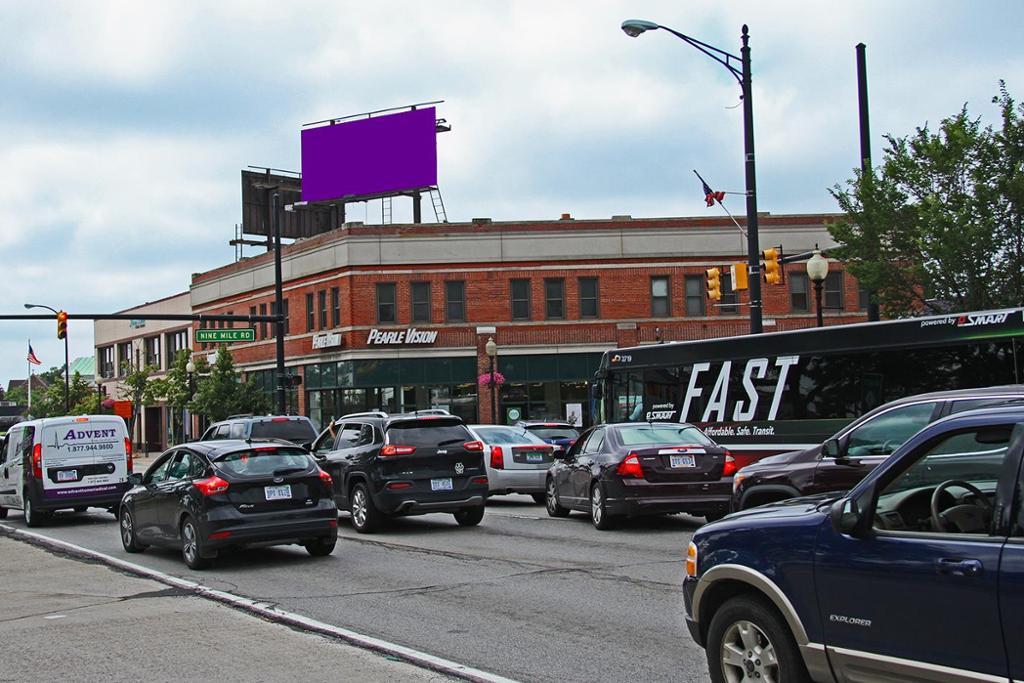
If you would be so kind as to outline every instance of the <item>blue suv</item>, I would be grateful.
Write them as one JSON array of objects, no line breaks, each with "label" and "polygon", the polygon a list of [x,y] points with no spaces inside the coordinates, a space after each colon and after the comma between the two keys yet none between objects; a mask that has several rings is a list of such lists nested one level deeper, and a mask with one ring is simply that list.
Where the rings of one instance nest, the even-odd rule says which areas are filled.
[{"label": "blue suv", "polygon": [[1021,466],[1024,443],[1024,409],[1013,406],[960,413],[931,424],[911,438],[845,496],[822,495],[779,502],[731,515],[696,531],[687,552],[684,592],[687,624],[694,639],[705,648],[713,681],[995,681],[1024,680],[1024,489]]}]

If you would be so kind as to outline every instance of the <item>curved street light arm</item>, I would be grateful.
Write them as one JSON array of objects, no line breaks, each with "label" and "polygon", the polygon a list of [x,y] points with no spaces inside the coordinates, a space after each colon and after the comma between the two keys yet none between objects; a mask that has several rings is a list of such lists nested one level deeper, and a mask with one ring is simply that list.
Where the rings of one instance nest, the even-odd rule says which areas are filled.
[{"label": "curved street light arm", "polygon": [[741,68],[737,68],[730,63],[731,60],[742,63],[742,60],[737,56],[715,47],[665,26],[658,25],[663,29],[681,39],[722,65],[732,74],[742,89],[743,83],[743,73]]}]

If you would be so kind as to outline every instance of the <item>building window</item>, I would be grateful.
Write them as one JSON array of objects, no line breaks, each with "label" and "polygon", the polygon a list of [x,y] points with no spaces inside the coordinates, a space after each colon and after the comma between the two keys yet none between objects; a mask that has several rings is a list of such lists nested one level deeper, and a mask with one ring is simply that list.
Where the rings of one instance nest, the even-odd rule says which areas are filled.
[{"label": "building window", "polygon": [[[266,339],[268,335],[267,330],[267,324],[265,321],[260,323],[260,339]],[[261,316],[267,315],[267,304],[262,302],[259,306]]]},{"label": "building window", "polygon": [[104,379],[112,378],[114,375],[114,346],[109,346],[99,349],[100,363],[100,376]]},{"label": "building window", "polygon": [[[285,335],[289,334],[289,324],[288,315],[289,307],[287,298],[282,298],[283,320],[283,334]],[[276,301],[270,303],[270,312],[272,316],[276,316],[277,312]],[[275,320],[273,323],[270,323],[270,329],[276,337],[277,323]]]},{"label": "building window", "polygon": [[306,293],[306,324],[307,332],[313,331],[315,327],[314,293]]},{"label": "building window", "polygon": [[706,315],[706,291],[705,293],[706,280],[704,276],[694,275],[687,275],[684,280],[685,286],[685,304],[687,316],[693,316],[697,317]]},{"label": "building window", "polygon": [[327,328],[327,290],[319,290],[317,294],[318,299],[319,319],[319,329],[322,330]]},{"label": "building window", "polygon": [[578,279],[579,295],[580,318],[597,318],[599,314],[598,310],[599,291],[598,278],[594,277],[586,277]]},{"label": "building window", "polygon": [[564,284],[564,279],[560,278],[551,278],[544,281],[545,293],[545,315],[547,319],[561,319],[565,317]]},{"label": "building window", "polygon": [[665,317],[670,315],[669,298],[669,277],[659,276],[657,277],[652,277],[650,281],[651,287],[651,315],[654,317]]},{"label": "building window", "polygon": [[724,315],[733,315],[738,314],[739,310],[737,305],[738,301],[738,293],[733,289],[731,279],[731,273],[726,272],[720,275],[721,294],[721,298],[719,302],[719,312]]},{"label": "building window", "polygon": [[331,287],[331,324],[332,328],[336,328],[340,326],[340,292],[339,287]]},{"label": "building window", "polygon": [[146,364],[155,367],[158,371],[161,367],[160,336],[147,337],[144,342],[145,354],[145,360]]},{"label": "building window", "polygon": [[513,320],[529,320],[531,316],[531,298],[530,281],[527,279],[512,279],[510,283],[511,313]]},{"label": "building window", "polygon": [[806,272],[795,271],[788,274],[790,294],[791,308],[791,312],[808,312],[810,309],[809,286],[809,279]]},{"label": "building window", "polygon": [[463,322],[466,320],[465,299],[465,285],[464,281],[446,281],[445,286],[446,318],[447,322]]},{"label": "building window", "polygon": [[825,310],[826,309],[842,310],[844,307],[843,272],[830,272],[827,276],[824,283],[823,300]]},{"label": "building window", "polygon": [[410,286],[410,294],[412,310],[412,322],[425,322],[429,323],[431,320],[431,286],[429,282],[412,282]]},{"label": "building window", "polygon": [[167,333],[166,338],[167,368],[169,369],[173,366],[179,352],[188,348],[188,334],[187,330],[179,330],[179,331]]},{"label": "building window", "polygon": [[131,356],[132,346],[131,341],[117,344],[118,372],[118,377],[125,377],[131,369],[132,361]]},{"label": "building window", "polygon": [[395,283],[377,283],[376,288],[377,312],[377,321],[380,323],[392,323],[396,322],[396,287]]},{"label": "building window", "polygon": [[[225,321],[225,327],[229,328],[233,328],[234,326],[234,321]],[[230,310],[225,313],[228,315],[234,315],[233,311]]]},{"label": "building window", "polygon": [[870,297],[869,292],[866,288],[860,287],[858,289],[858,310],[865,310],[868,308],[870,301]]},{"label": "building window", "polygon": [[287,335],[290,333],[289,310],[289,298],[283,298],[282,303],[284,322],[284,334]]}]

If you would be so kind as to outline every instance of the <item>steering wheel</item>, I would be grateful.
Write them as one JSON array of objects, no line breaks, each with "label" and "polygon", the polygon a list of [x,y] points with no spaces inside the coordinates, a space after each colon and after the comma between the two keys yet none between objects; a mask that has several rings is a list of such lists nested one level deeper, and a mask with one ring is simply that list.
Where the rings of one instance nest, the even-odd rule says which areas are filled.
[{"label": "steering wheel", "polygon": [[[991,503],[985,495],[974,485],[962,480],[948,480],[938,485],[932,494],[930,503],[931,521],[934,532],[983,533],[988,529],[991,518],[993,508]],[[938,509],[943,494],[949,495],[947,489],[955,486],[959,487],[973,494],[980,504],[956,504],[942,511]]]}]

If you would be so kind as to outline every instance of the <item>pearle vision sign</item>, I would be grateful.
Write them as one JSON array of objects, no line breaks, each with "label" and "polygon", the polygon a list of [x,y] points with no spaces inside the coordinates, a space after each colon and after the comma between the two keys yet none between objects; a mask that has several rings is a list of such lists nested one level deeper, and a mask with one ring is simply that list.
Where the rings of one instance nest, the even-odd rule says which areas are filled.
[{"label": "pearle vision sign", "polygon": [[415,328],[409,328],[404,330],[388,330],[370,329],[366,344],[371,345],[423,344],[434,344],[438,334],[437,330],[418,330]]}]

